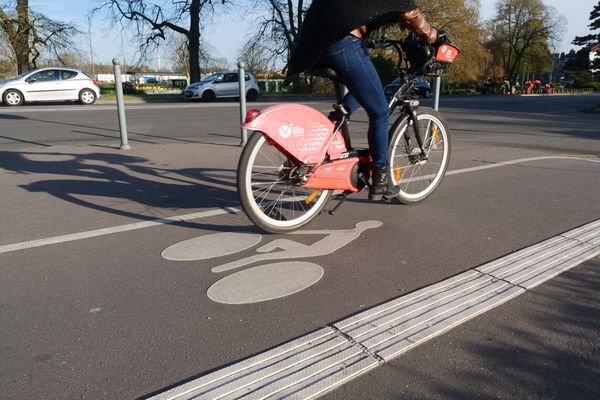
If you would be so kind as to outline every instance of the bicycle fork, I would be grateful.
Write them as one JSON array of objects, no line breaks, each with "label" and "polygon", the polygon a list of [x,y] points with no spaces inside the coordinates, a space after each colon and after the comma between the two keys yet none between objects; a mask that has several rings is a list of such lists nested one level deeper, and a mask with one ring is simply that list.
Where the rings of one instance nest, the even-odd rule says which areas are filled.
[{"label": "bicycle fork", "polygon": [[[424,143],[421,135],[420,128],[418,121],[417,116],[412,106],[411,101],[405,101],[405,106],[404,104],[403,110],[409,117],[410,121],[412,122],[413,128],[415,135],[416,140],[420,150],[422,160],[427,160],[428,158],[426,152],[424,148]],[[408,141],[408,135],[407,138]]]}]

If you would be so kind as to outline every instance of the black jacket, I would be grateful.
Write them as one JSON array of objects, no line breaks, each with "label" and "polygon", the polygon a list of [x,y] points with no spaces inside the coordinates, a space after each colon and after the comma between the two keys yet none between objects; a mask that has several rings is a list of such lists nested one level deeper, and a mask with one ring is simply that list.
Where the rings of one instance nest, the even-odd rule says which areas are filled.
[{"label": "black jacket", "polygon": [[313,67],[325,49],[330,45],[341,39],[359,26],[367,25],[371,30],[391,21],[389,14],[393,12],[405,12],[418,8],[413,0],[314,0],[307,11],[299,36],[291,55],[287,70],[288,77],[292,77]]}]

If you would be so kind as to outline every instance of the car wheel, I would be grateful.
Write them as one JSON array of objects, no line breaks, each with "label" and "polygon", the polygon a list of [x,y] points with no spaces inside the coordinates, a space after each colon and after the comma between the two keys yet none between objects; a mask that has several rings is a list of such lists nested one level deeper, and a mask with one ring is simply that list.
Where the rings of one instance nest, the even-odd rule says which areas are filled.
[{"label": "car wheel", "polygon": [[13,90],[11,89],[4,92],[3,97],[3,103],[9,106],[17,106],[22,105],[24,101],[22,93],[17,90]]},{"label": "car wheel", "polygon": [[258,93],[256,90],[252,89],[248,91],[246,96],[246,100],[251,102],[256,101],[258,97]]},{"label": "car wheel", "polygon": [[89,89],[84,89],[80,91],[79,96],[79,100],[80,104],[86,105],[90,105],[94,103],[96,100],[96,96],[95,92]]},{"label": "car wheel", "polygon": [[215,94],[213,91],[207,90],[202,95],[202,100],[206,102],[211,102],[215,100]]}]

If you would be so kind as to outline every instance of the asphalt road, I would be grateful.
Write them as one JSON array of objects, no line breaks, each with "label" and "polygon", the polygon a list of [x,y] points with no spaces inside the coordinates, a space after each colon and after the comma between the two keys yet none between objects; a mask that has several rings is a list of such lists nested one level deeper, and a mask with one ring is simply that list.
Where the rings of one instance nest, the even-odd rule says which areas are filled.
[{"label": "asphalt road", "polygon": [[[369,203],[364,192],[347,201],[335,216],[323,215],[310,224],[308,235],[261,235],[236,208],[235,168],[239,154],[239,111],[233,103],[130,105],[126,111],[132,151],[120,152],[115,106],[52,105],[0,108],[0,216],[0,399],[124,399],[143,398],[297,338],[373,306],[440,281],[600,218],[600,135],[597,116],[580,111],[600,102],[598,94],[585,96],[442,98],[441,108],[453,133],[453,153],[448,175],[436,193],[421,204]],[[330,399],[449,398],[563,398],[596,399],[600,394],[600,298],[596,290],[600,279],[597,256],[562,275],[430,341],[327,395]],[[309,247],[329,230],[350,229],[363,220],[383,223],[329,254],[302,260],[322,268],[321,279],[298,274],[288,279],[306,286],[268,301],[229,305],[221,300],[241,293],[217,289],[260,272],[256,264],[220,273],[217,267],[258,256],[257,243],[241,243],[248,239],[260,240],[260,246],[285,238]],[[365,144],[366,118],[359,112],[351,124],[355,144]],[[313,103],[318,109],[327,110],[327,103]],[[178,216],[169,223],[152,221]],[[252,288],[265,296],[267,287]]]},{"label": "asphalt road", "polygon": [[[598,103],[598,95],[576,96],[456,97],[442,98],[440,106],[458,139],[498,146],[508,146],[565,153],[572,152],[578,154],[598,154],[598,150],[588,144],[588,140],[597,138],[598,129],[591,122],[598,118],[598,114],[585,114],[580,111]],[[0,119],[2,123],[0,134],[0,149],[8,149],[75,144],[92,144],[114,146],[119,144],[119,129],[115,105],[101,104],[91,106],[49,105],[33,105],[17,108],[0,107]],[[194,103],[132,104],[127,107],[127,124],[130,144],[206,143],[225,144],[238,144],[240,136],[239,127],[239,108],[237,103],[225,101],[210,104]],[[366,117],[360,112],[351,131],[360,138],[366,129]],[[329,102],[310,102],[313,106],[324,111],[331,109]],[[270,103],[249,103],[250,107],[261,108]],[[431,100],[425,100],[424,105],[431,105]]]}]

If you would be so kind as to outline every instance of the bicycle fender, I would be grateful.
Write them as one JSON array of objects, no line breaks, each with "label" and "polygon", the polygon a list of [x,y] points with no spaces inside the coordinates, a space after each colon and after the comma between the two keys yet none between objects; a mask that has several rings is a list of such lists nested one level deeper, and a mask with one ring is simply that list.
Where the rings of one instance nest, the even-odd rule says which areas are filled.
[{"label": "bicycle fender", "polygon": [[317,163],[322,162],[328,153],[331,159],[339,158],[341,153],[348,151],[340,131],[333,135],[334,123],[316,109],[300,104],[279,104],[263,109],[257,118],[243,124],[241,128],[262,132],[270,139],[297,159],[304,163]]}]

